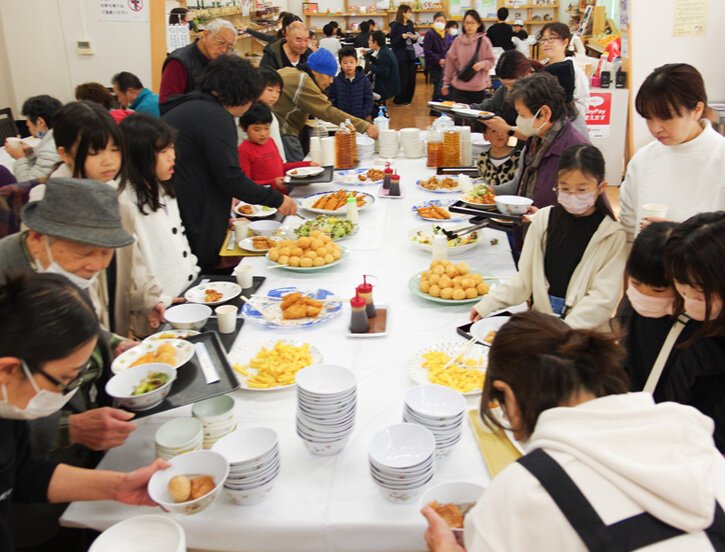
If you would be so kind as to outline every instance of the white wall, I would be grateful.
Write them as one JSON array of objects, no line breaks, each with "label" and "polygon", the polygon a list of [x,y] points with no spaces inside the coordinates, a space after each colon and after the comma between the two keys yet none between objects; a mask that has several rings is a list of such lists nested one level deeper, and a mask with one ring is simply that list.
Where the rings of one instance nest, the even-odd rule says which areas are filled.
[{"label": "white wall", "polygon": [[[655,68],[667,63],[684,62],[695,66],[703,76],[709,101],[725,100],[725,65],[720,57],[725,50],[725,34],[721,25],[725,22],[725,0],[709,0],[705,36],[697,37],[673,37],[674,13],[675,0],[637,0],[630,2],[632,41],[632,101],[645,78]],[[633,110],[634,124],[633,128],[635,151],[652,140],[644,120]]]},{"label": "white wall", "polygon": [[[110,87],[111,76],[122,69],[136,74],[146,86],[151,86],[150,27],[148,22],[110,22],[100,21],[98,0],[0,0],[0,50],[4,50],[8,68],[3,72],[4,57],[0,53],[0,79],[7,80],[5,93],[0,83],[0,100],[6,100],[19,115],[22,102],[29,96],[47,93],[64,102],[72,100],[74,87],[82,82],[95,81]],[[83,56],[76,53],[76,42],[80,39],[91,39],[95,55]],[[8,104],[0,102],[0,106]]]}]

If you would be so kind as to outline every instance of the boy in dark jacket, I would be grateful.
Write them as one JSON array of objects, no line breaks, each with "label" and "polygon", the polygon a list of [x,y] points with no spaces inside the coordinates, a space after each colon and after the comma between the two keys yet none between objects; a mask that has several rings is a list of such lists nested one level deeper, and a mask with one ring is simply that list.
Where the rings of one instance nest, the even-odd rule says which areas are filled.
[{"label": "boy in dark jacket", "polygon": [[339,58],[341,70],[328,89],[328,96],[334,107],[361,119],[365,119],[371,112],[373,105],[373,96],[372,87],[362,68],[358,66],[358,61],[355,47],[347,46],[339,50]]},{"label": "boy in dark jacket", "polygon": [[398,63],[396,58],[392,51],[386,44],[386,39],[385,34],[381,31],[375,31],[370,34],[369,45],[373,52],[366,54],[367,59],[370,65],[370,69],[374,75],[374,80],[373,91],[380,96],[382,101],[395,96],[400,92],[400,81]]}]

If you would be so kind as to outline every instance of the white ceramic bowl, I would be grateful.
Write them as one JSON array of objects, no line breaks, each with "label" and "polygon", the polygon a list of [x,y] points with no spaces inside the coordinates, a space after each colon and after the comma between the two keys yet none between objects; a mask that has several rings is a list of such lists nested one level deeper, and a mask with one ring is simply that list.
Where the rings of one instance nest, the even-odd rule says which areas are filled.
[{"label": "white ceramic bowl", "polygon": [[195,403],[192,407],[192,412],[193,416],[199,419],[205,424],[212,424],[218,422],[224,422],[233,417],[233,413],[235,402],[231,396],[227,395],[220,395]]},{"label": "white ceramic bowl", "polygon": [[[107,394],[117,400],[120,406],[135,411],[143,411],[154,407],[161,403],[168,394],[176,377],[176,369],[168,364],[158,363],[151,363],[135,366],[115,375],[106,384],[105,389]],[[150,392],[139,395],[132,395],[134,389],[150,372],[162,372],[168,375],[169,379],[166,383]]]},{"label": "white ceramic bowl", "polygon": [[507,215],[516,215],[516,216],[525,214],[529,207],[533,204],[533,200],[525,197],[512,195],[501,195],[499,196],[495,196],[495,202],[500,212]]},{"label": "white ceramic bowl", "polygon": [[91,545],[89,552],[126,552],[130,551],[139,552],[185,552],[187,548],[185,534],[181,525],[170,517],[159,515],[146,515],[126,519],[119,522],[106,529]]},{"label": "white ceramic bowl", "polygon": [[256,236],[272,236],[279,230],[282,225],[280,222],[276,221],[266,220],[257,221],[250,223],[248,227],[252,234]]},{"label": "white ceramic bowl", "polygon": [[252,505],[261,502],[271,491],[274,485],[274,479],[264,485],[250,490],[235,490],[224,487],[224,492],[233,502],[239,505]]},{"label": "white ceramic bowl", "polygon": [[298,388],[307,393],[322,398],[331,395],[342,394],[346,394],[355,388],[356,382],[354,374],[346,368],[329,364],[317,364],[302,369],[296,375],[295,380]]},{"label": "white ceramic bowl", "polygon": [[409,468],[417,465],[429,458],[435,451],[435,440],[433,434],[426,428],[416,424],[403,423],[390,426],[377,433],[370,442],[370,459],[380,466],[395,468]]},{"label": "white ceramic bowl", "polygon": [[329,443],[319,443],[306,440],[303,439],[303,443],[306,448],[315,455],[324,456],[330,456],[339,453],[344,448],[349,439],[345,438],[341,440]]},{"label": "white ceramic bowl", "polygon": [[212,309],[206,305],[192,303],[188,303],[171,307],[164,312],[164,319],[176,329],[185,329],[200,330],[204,327],[212,313]]},{"label": "white ceramic bowl", "polygon": [[431,472],[430,476],[416,487],[405,489],[391,489],[381,485],[376,482],[377,485],[386,499],[394,503],[407,503],[414,499],[420,492],[422,488],[430,482],[434,475]]},{"label": "white ceramic bowl", "polygon": [[[213,451],[194,451],[177,456],[170,460],[171,467],[165,470],[160,470],[154,473],[148,483],[147,490],[151,499],[171,513],[190,514],[198,513],[210,505],[217,496],[225,481],[229,471],[229,464],[223,456]],[[213,478],[215,485],[214,489],[205,495],[197,499],[179,503],[174,502],[168,494],[168,481],[178,475],[207,475]]]},{"label": "white ceramic bowl", "polygon": [[160,426],[155,435],[155,442],[158,448],[165,450],[175,451],[193,444],[198,441],[200,442],[203,436],[203,426],[200,421],[192,417],[175,418],[167,422]]},{"label": "white ceramic bowl", "polygon": [[428,385],[420,385],[410,388],[405,395],[405,404],[416,414],[424,419],[429,418],[438,421],[461,417],[466,408],[466,403],[462,394],[450,388],[443,386],[430,384]]},{"label": "white ceramic bowl", "polygon": [[264,457],[278,445],[278,437],[276,432],[270,428],[262,427],[253,427],[240,429],[221,438],[214,445],[213,450],[226,458],[228,462],[234,466],[240,466],[253,463]]}]

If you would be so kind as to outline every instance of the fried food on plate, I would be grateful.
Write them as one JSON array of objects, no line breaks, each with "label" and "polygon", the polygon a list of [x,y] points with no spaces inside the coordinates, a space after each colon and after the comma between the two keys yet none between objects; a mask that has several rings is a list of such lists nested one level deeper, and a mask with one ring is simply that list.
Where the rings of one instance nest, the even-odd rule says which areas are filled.
[{"label": "fried food on plate", "polygon": [[460,509],[456,504],[450,503],[441,505],[436,501],[427,504],[439,514],[451,528],[463,528],[463,516]]}]

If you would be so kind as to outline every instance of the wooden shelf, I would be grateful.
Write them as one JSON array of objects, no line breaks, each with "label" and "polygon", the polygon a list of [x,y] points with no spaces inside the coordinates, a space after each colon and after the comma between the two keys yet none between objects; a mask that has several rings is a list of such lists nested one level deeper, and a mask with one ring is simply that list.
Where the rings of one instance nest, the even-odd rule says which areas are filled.
[{"label": "wooden shelf", "polygon": [[536,9],[559,8],[559,4],[528,4],[516,6],[512,4],[504,4],[501,6],[510,9],[527,9],[531,8]]},{"label": "wooden shelf", "polygon": [[[412,12],[417,13],[422,13],[426,12],[433,13],[441,11],[444,11],[444,7],[441,6],[440,8],[430,9],[413,9]],[[396,9],[392,9],[388,10],[388,13],[397,13],[397,7]]]},{"label": "wooden shelf", "polygon": [[546,20],[548,21],[540,20],[539,21],[533,20],[528,20],[524,22],[527,25],[534,25],[541,24],[552,23],[555,21],[553,20]]}]

